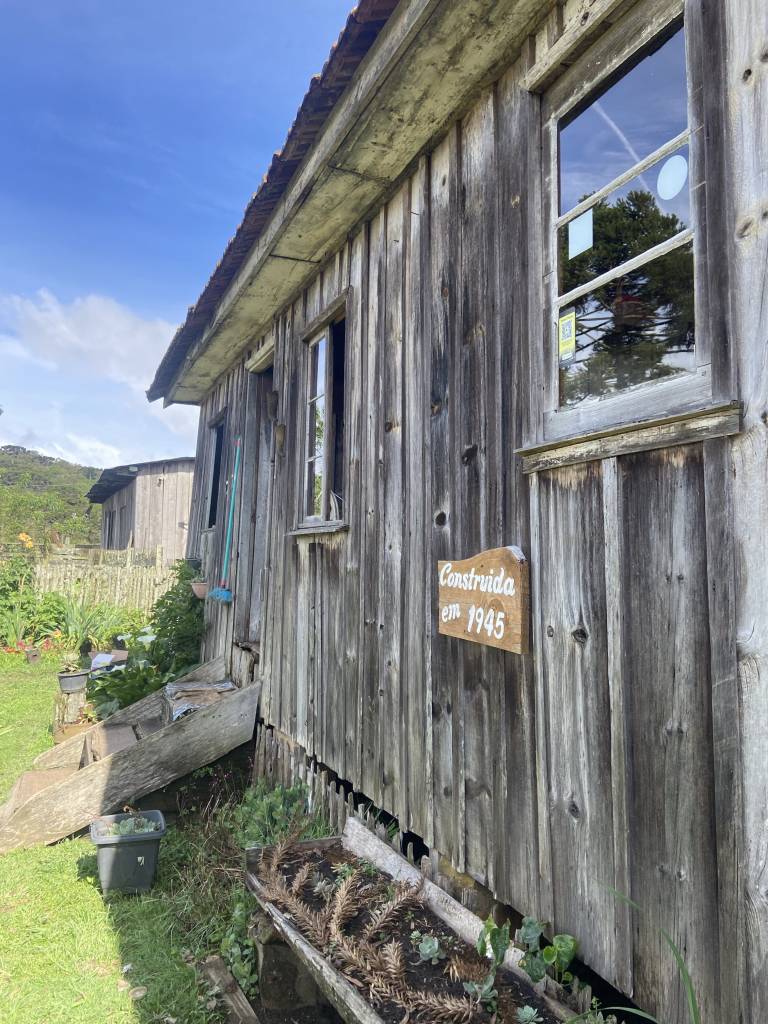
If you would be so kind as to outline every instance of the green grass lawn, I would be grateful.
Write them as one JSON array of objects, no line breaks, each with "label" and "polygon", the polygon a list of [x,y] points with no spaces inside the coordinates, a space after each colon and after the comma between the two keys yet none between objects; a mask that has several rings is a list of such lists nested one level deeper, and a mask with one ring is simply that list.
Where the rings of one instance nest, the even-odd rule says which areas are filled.
[{"label": "green grass lawn", "polygon": [[4,802],[10,789],[20,773],[30,767],[35,757],[52,744],[51,731],[54,698],[58,690],[56,674],[60,659],[46,656],[43,662],[36,665],[28,665],[23,656],[0,653],[0,803]]},{"label": "green grass lawn", "polygon": [[[211,1024],[222,1019],[198,984],[194,968],[187,961],[218,949],[235,905],[248,897],[233,865],[231,839],[215,820],[205,831],[192,819],[185,828],[172,828],[162,842],[158,882],[151,893],[142,897],[114,895],[105,900],[97,886],[94,850],[89,840],[77,839],[0,856],[0,1019],[3,1024]],[[49,729],[57,686],[55,661],[28,667],[19,657],[0,654],[0,800],[16,778],[51,741]],[[146,988],[146,994],[138,1001],[131,999],[130,988]]]}]

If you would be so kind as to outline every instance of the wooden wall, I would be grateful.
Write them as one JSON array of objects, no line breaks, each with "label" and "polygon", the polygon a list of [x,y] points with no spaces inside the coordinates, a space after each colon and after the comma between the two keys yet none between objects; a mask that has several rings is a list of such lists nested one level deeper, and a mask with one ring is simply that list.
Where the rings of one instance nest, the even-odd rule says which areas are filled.
[{"label": "wooden wall", "polygon": [[[523,474],[516,450],[534,411],[527,282],[529,229],[538,223],[536,98],[519,90],[517,65],[486,91],[275,323],[273,379],[249,378],[242,363],[223,377],[206,401],[201,422],[190,547],[212,571],[221,564],[223,528],[201,529],[209,486],[211,423],[226,410],[228,475],[235,436],[244,436],[250,476],[237,500],[236,602],[211,608],[206,654],[229,652],[243,666],[242,624],[258,587],[260,604],[258,666],[264,720],[491,890],[501,900],[577,935],[585,962],[668,1024],[688,1022],[684,990],[659,929],[666,929],[684,952],[705,1020],[744,1024],[765,1019],[768,910],[765,893],[766,636],[765,520],[768,454],[765,423],[766,245],[768,186],[764,149],[739,151],[741,233],[734,230],[735,297],[741,296],[742,375],[748,379],[748,434]],[[327,536],[292,536],[300,505],[303,416],[307,382],[302,329],[347,289],[346,531]],[[436,562],[514,542],[531,561],[533,654],[520,657],[436,635]],[[752,123],[768,124],[766,55],[730,38],[733,105]],[[254,502],[269,450],[269,514],[256,516]],[[768,32],[763,4],[748,0],[752,18]],[[643,910],[632,913],[609,889],[634,897]],[[263,561],[258,549],[257,521],[267,531]],[[741,6],[730,0],[732,26],[742,21]]]},{"label": "wooden wall", "polygon": [[107,547],[109,515],[114,512],[114,531],[110,547],[116,550],[131,546],[140,551],[152,551],[162,546],[165,563],[170,564],[185,556],[187,547],[194,468],[192,461],[166,463],[154,463],[140,469],[135,479],[109,497],[103,504],[102,535],[103,546]]}]

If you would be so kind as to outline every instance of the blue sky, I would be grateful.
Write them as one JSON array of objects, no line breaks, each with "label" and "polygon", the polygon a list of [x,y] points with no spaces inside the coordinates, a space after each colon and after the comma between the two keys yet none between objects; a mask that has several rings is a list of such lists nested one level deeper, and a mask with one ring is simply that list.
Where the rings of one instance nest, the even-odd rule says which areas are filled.
[{"label": "blue sky", "polygon": [[200,292],[275,152],[282,144],[312,75],[320,70],[345,21],[353,0],[223,0],[136,0],[121,4],[95,0],[3,0],[0,21],[0,362],[0,443],[22,444],[59,456],[99,466],[192,453],[197,410],[148,404],[142,394],[174,330]]}]

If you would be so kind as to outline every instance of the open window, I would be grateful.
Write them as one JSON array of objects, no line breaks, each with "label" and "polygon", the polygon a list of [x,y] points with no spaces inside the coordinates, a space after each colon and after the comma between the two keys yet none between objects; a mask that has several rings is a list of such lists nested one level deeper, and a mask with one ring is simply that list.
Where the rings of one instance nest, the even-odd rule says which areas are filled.
[{"label": "open window", "polygon": [[305,464],[302,517],[302,524],[341,523],[344,516],[344,414],[345,392],[345,320],[341,318],[323,328],[307,340],[307,359],[308,365],[305,428]]},{"label": "open window", "polygon": [[707,173],[706,104],[700,68],[704,55],[698,53],[679,14],[680,4],[669,2],[670,21],[651,34],[639,4],[633,22],[619,20],[585,56],[575,62],[543,97],[544,217],[545,392],[538,443],[569,439],[609,428],[701,410],[712,404],[714,392],[728,393],[729,383],[721,379],[713,388],[713,347],[725,340],[715,337],[710,310],[718,284],[707,256],[715,220],[708,223],[706,197],[718,188],[716,173]]},{"label": "open window", "polygon": [[207,522],[207,528],[212,529],[217,524],[221,484],[221,473],[225,427],[223,421],[211,426],[212,437],[212,447],[213,457],[211,470]]}]

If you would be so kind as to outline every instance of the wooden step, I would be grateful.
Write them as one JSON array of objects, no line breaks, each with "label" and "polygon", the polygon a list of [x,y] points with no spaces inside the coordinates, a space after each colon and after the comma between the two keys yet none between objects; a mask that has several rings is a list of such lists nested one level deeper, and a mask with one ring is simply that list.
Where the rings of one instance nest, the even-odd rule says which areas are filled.
[{"label": "wooden step", "polygon": [[168,724],[169,719],[165,719],[159,715],[140,719],[135,726],[136,734],[140,740],[147,736],[159,731]]},{"label": "wooden step", "polygon": [[118,752],[134,746],[137,742],[136,734],[132,725],[126,724],[105,724],[98,728],[92,736],[90,746],[93,761],[101,760]]},{"label": "wooden step", "polygon": [[[55,753],[79,758],[81,750],[85,744],[95,753],[107,753],[78,770],[76,765],[31,773],[54,783],[15,807],[13,813],[0,818],[0,854],[15,848],[57,841],[86,827],[99,815],[114,812],[164,787],[204,765],[210,764],[252,738],[261,687],[255,684],[230,693],[227,697],[137,741],[132,728],[122,734],[122,741],[128,745],[110,754],[109,745],[117,740],[117,733],[105,723],[60,746]],[[139,708],[125,709],[132,722],[157,716],[156,704],[142,703]]]},{"label": "wooden step", "polygon": [[5,805],[0,810],[0,821],[10,818],[12,814],[28,800],[53,784],[60,782],[70,777],[78,771],[76,767],[71,766],[45,770],[33,770],[23,773],[14,786]]}]

